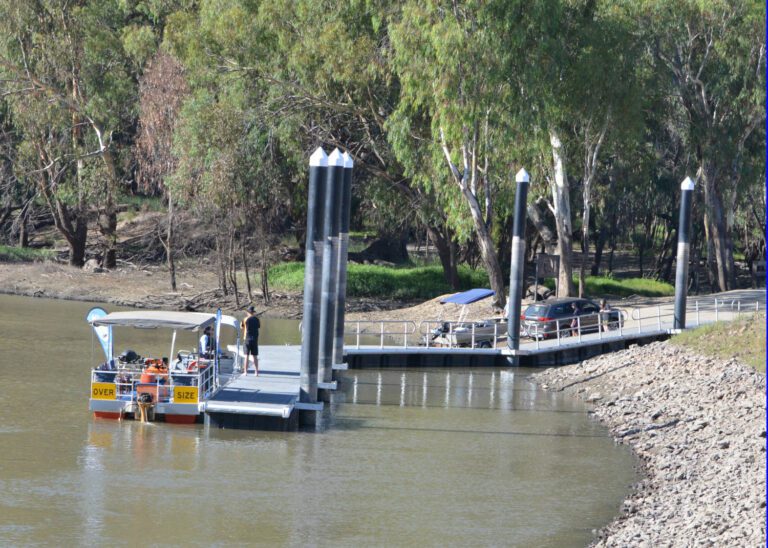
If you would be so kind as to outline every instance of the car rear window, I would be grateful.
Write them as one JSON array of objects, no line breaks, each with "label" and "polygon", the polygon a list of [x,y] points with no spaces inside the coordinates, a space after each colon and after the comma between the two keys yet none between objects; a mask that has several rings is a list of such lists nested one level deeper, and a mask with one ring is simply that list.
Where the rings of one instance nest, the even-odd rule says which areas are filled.
[{"label": "car rear window", "polygon": [[549,306],[543,305],[530,305],[525,311],[524,315],[527,317],[544,317]]},{"label": "car rear window", "polygon": [[570,315],[572,311],[569,305],[563,304],[553,306],[553,315],[558,316]]}]

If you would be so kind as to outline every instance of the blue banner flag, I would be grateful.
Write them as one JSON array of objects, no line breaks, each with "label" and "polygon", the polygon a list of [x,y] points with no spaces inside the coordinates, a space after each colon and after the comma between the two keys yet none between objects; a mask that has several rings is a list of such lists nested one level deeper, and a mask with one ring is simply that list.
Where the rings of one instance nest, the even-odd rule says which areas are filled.
[{"label": "blue banner flag", "polygon": [[112,359],[113,351],[112,330],[111,326],[94,326],[92,322],[107,315],[106,311],[98,307],[94,307],[87,314],[86,319],[92,326],[95,333],[101,344],[107,360]]}]

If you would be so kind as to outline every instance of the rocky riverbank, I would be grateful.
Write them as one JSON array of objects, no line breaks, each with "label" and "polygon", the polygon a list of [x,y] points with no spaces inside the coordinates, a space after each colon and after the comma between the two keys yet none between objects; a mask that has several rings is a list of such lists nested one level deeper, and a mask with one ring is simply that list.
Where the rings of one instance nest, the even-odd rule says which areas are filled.
[{"label": "rocky riverbank", "polygon": [[722,360],[700,355],[669,342],[663,342],[598,357],[572,366],[550,369],[532,376],[545,389],[569,393],[593,403],[593,416],[607,425],[618,442],[628,444],[642,461],[644,476],[624,503],[619,517],[599,532],[594,546],[654,546],[766,546],[766,380],[764,375],[734,359]]}]

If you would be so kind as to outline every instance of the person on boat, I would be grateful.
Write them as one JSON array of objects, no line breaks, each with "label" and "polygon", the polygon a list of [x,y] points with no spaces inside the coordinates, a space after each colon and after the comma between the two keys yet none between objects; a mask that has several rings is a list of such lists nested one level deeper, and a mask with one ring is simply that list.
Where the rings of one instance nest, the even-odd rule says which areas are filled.
[{"label": "person on boat", "polygon": [[242,329],[244,333],[245,349],[244,375],[247,375],[250,356],[253,356],[255,369],[255,375],[258,376],[258,340],[260,325],[260,321],[255,312],[255,308],[252,305],[247,308],[248,316],[242,321]]},{"label": "person on boat", "polygon": [[212,331],[210,325],[204,329],[203,335],[200,337],[199,344],[199,353],[200,357],[205,358],[209,358],[212,356],[213,346]]}]

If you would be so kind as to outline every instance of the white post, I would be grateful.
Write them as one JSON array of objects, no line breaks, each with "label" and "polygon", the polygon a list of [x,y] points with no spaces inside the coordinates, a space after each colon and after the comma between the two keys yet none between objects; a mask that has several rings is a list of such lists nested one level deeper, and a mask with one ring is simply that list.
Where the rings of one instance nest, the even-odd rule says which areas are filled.
[{"label": "white post", "polygon": [[169,381],[172,381],[172,378],[170,376],[171,365],[173,364],[173,359],[175,347],[175,342],[177,334],[177,330],[173,329],[171,348],[169,356],[168,373],[169,371]]}]

